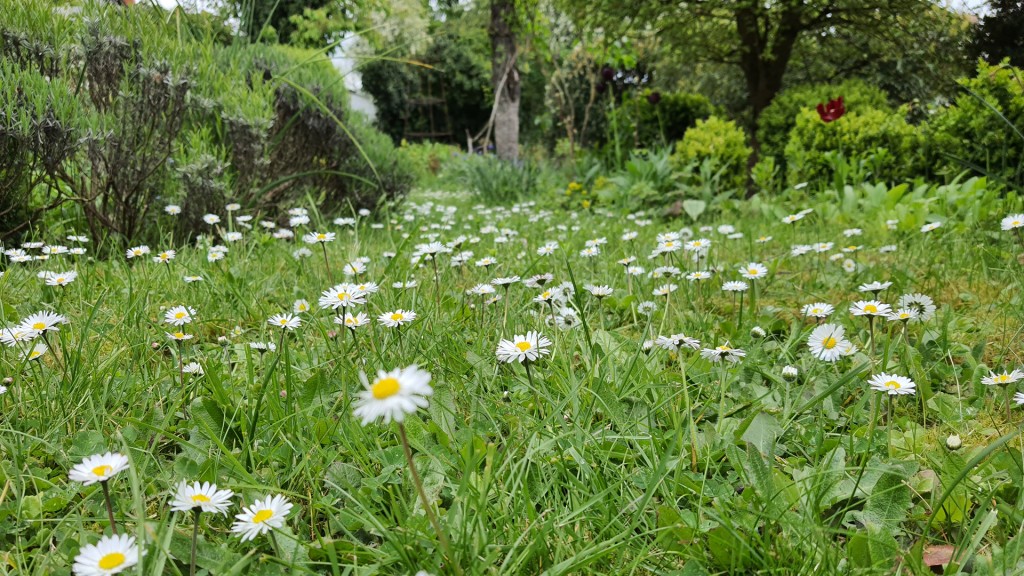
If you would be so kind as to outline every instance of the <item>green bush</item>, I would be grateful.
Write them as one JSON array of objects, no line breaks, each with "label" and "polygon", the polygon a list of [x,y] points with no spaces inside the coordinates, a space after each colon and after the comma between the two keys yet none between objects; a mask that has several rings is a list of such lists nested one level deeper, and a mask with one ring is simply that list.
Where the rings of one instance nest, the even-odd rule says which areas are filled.
[{"label": "green bush", "polygon": [[703,120],[698,120],[695,126],[687,131],[682,140],[678,142],[672,161],[678,169],[690,171],[695,163],[699,163],[706,159],[712,159],[718,166],[726,171],[722,181],[723,185],[739,188],[743,186],[747,179],[746,170],[747,163],[752,151],[746,140],[746,134],[734,121],[721,119],[715,115]]},{"label": "green bush", "polygon": [[210,22],[188,18],[169,24],[164,10],[146,5],[124,10],[97,3],[85,3],[79,13],[55,10],[53,2],[0,1],[0,129],[0,237],[22,232],[50,206],[61,206],[62,215],[82,220],[68,223],[81,230],[83,222],[96,241],[112,237],[111,247],[154,239],[158,228],[152,225],[166,202],[183,204],[183,215],[174,222],[178,237],[192,236],[202,212],[221,210],[227,200],[264,211],[301,201],[311,193],[327,212],[374,206],[407,193],[414,176],[411,163],[397,154],[394,145],[348,108],[349,97],[340,74],[323,53],[282,46],[223,42],[224,29]]},{"label": "green bush", "polygon": [[773,156],[783,169],[785,160],[784,153],[789,140],[790,131],[794,128],[801,112],[808,110],[814,111],[818,103],[822,103],[842,96],[848,113],[859,112],[869,109],[889,110],[885,93],[879,88],[853,78],[839,84],[823,84],[798,86],[785,90],[775,97],[770,105],[758,117],[757,134],[761,157]]},{"label": "green bush", "polygon": [[830,167],[836,162],[836,153],[847,159],[864,160],[870,172],[867,176],[871,180],[892,182],[914,177],[925,170],[924,138],[919,129],[907,123],[903,109],[892,112],[884,110],[862,108],[860,112],[849,111],[839,119],[828,123],[823,122],[815,110],[805,110],[799,113],[785,150],[787,177],[790,184],[831,177]]},{"label": "green bush", "polygon": [[687,130],[695,125],[698,120],[708,119],[715,111],[709,99],[701,95],[681,92],[664,93],[647,90],[625,99],[610,115],[609,121],[617,123],[621,137],[632,143],[634,148],[655,148],[668,146],[682,138]]},{"label": "green bush", "polygon": [[1024,71],[1006,64],[992,65],[980,60],[977,75],[972,78],[961,79],[959,83],[964,90],[953,105],[939,112],[928,124],[938,164],[951,173],[972,169],[1018,187],[1024,186]]}]

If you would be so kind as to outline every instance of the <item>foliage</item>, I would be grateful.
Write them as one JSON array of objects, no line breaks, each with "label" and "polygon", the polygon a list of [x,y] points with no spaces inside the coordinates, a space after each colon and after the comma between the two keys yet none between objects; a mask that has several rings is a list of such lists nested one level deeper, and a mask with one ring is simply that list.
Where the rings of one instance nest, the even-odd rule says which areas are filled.
[{"label": "foliage", "polygon": [[667,204],[669,193],[676,188],[676,176],[670,148],[666,147],[659,149],[638,150],[630,153],[630,157],[622,169],[609,175],[604,186],[597,186],[598,190],[597,194],[602,206],[609,204],[620,210],[633,212],[646,207],[661,207]]},{"label": "foliage", "polygon": [[848,111],[857,112],[864,110],[875,109],[889,111],[885,93],[878,88],[856,79],[851,79],[838,84],[823,84],[792,87],[781,92],[765,110],[758,119],[757,134],[761,157],[770,156],[783,167],[785,166],[785,148],[789,141],[790,133],[794,127],[801,112],[815,109],[816,105],[841,96]]},{"label": "foliage", "polygon": [[463,153],[447,165],[444,177],[472,194],[481,201],[494,204],[508,204],[536,194],[541,188],[551,185],[552,176],[547,168],[538,163],[529,161],[521,161],[517,163],[503,161],[492,155],[468,155]]},{"label": "foliage", "polygon": [[21,232],[47,209],[61,207],[63,217],[80,217],[96,241],[112,236],[114,248],[152,236],[155,205],[159,202],[192,202],[184,217],[176,221],[178,238],[194,236],[200,211],[226,199],[257,207],[303,197],[312,189],[336,210],[377,205],[381,200],[401,197],[411,185],[409,167],[359,118],[347,113],[348,96],[339,74],[323,54],[291,47],[217,43],[222,30],[201,19],[187,18],[169,24],[159,8],[116,10],[89,4],[80,16],[59,15],[48,3],[8,3],[10,17],[0,24],[0,52],[5,58],[0,71],[0,144],[19,150],[4,159],[0,213],[11,216],[1,229],[6,235]]},{"label": "foliage", "polygon": [[916,127],[907,123],[905,110],[889,111],[862,107],[860,112],[851,111],[833,122],[823,123],[816,111],[804,110],[799,113],[785,149],[787,180],[792,184],[829,178],[831,173],[828,167],[835,155],[854,160],[866,160],[872,177],[879,181],[894,182],[924,174],[927,165],[924,137]]},{"label": "foliage", "polygon": [[966,169],[989,175],[991,179],[998,179],[1018,187],[1024,186],[1024,71],[1006,64],[994,65],[979,61],[977,76],[959,80],[963,90],[950,107],[938,111],[929,125],[929,135],[937,152],[939,164],[953,173]]},{"label": "foliage", "polygon": [[634,148],[647,148],[666,147],[681,139],[687,130],[695,125],[697,121],[708,118],[714,111],[712,104],[706,97],[696,94],[676,92],[661,92],[648,89],[625,98],[621,103],[610,115],[609,121],[615,123],[627,142],[631,140]]},{"label": "foliage", "polygon": [[723,182],[727,187],[736,188],[743,186],[746,181],[746,166],[751,150],[747,143],[744,131],[733,121],[712,116],[704,120],[698,120],[695,127],[688,130],[681,141],[677,143],[673,159],[677,169],[685,170],[694,161],[701,162],[706,159],[713,159],[719,168],[724,169],[726,173]]},{"label": "foliage", "polygon": [[1024,37],[1021,33],[1024,28],[1024,4],[1016,0],[989,0],[989,9],[981,19],[975,29],[975,35],[970,47],[975,56],[984,59],[993,64],[1009,58],[1009,64],[1018,68],[1024,68]]},{"label": "foliage", "polygon": [[431,183],[437,180],[446,169],[449,163],[457,159],[461,153],[459,148],[451,145],[427,141],[415,143],[403,142],[399,148],[399,153],[407,158],[416,175],[416,181],[419,186],[429,188]]}]

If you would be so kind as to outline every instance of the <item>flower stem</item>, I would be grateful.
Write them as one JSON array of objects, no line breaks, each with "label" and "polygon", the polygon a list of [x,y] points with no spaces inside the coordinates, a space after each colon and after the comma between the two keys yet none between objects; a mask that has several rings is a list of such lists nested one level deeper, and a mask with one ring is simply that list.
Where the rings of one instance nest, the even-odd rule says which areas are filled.
[{"label": "flower stem", "polygon": [[422,503],[425,512],[449,561],[457,574],[462,575],[461,567],[454,561],[449,542],[440,525],[424,490],[420,476],[413,460],[413,456],[411,450],[403,423],[399,421],[398,426],[400,438],[405,456],[409,466],[412,477]]},{"label": "flower stem", "polygon": [[190,576],[195,576],[196,572],[197,541],[199,528],[200,514],[200,510],[197,508],[193,508],[193,517],[194,523],[192,536],[190,560]]},{"label": "flower stem", "polygon": [[686,377],[686,362],[681,350],[677,352],[679,356],[681,373],[683,394],[685,406],[686,417],[688,421],[691,453],[691,468],[692,472],[697,472],[696,429],[688,389]]},{"label": "flower stem", "polygon": [[112,506],[112,503],[109,492],[108,481],[104,479],[101,484],[104,495],[110,526],[113,534],[116,535],[118,534]]},{"label": "flower stem", "polygon": [[322,250],[325,262],[325,266],[327,273],[329,283],[333,285],[333,277],[329,263],[326,246],[326,242],[321,242]]}]

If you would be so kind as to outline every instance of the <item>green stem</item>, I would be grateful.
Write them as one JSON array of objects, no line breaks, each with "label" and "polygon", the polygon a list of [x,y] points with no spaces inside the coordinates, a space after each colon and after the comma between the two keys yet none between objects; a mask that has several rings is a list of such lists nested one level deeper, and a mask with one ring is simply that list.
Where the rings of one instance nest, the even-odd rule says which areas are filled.
[{"label": "green stem", "polygon": [[109,491],[108,482],[107,480],[102,480],[101,484],[107,510],[109,523],[113,534],[117,535],[118,533],[115,520]]}]

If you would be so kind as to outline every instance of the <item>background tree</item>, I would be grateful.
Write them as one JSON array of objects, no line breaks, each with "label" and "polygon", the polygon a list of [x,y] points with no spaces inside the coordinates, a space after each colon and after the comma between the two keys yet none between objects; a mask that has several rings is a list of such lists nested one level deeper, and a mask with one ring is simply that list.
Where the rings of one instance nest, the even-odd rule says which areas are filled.
[{"label": "background tree", "polygon": [[519,52],[516,35],[516,0],[491,0],[491,18],[489,30],[491,41],[491,79],[496,101],[493,116],[493,124],[496,154],[502,160],[517,160],[519,152],[519,108],[521,89],[520,73],[517,63]]},{"label": "background tree", "polygon": [[989,0],[992,12],[982,18],[976,30],[976,35],[971,47],[974,56],[986,59],[991,63],[996,63],[1008,57],[1012,66],[1024,67],[1024,3],[1019,0]]}]

